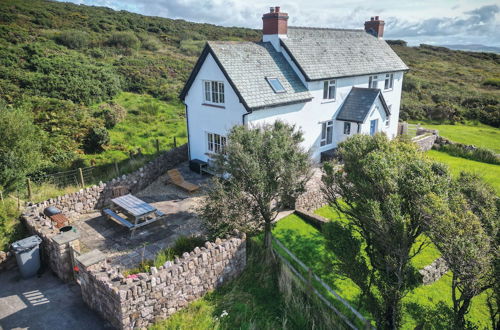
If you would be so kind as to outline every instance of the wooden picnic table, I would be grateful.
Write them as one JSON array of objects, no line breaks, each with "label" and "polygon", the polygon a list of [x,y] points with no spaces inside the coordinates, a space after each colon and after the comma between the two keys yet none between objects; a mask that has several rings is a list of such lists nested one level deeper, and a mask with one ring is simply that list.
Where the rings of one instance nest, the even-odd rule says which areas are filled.
[{"label": "wooden picnic table", "polygon": [[125,214],[133,220],[133,224],[128,225],[127,222],[119,219],[121,217],[110,215],[114,218],[118,220],[127,226],[133,233],[136,228],[146,225],[155,221],[161,216],[165,214],[154,207],[131,194],[128,194],[123,196],[118,197],[111,200],[114,206],[113,209],[124,214]]}]

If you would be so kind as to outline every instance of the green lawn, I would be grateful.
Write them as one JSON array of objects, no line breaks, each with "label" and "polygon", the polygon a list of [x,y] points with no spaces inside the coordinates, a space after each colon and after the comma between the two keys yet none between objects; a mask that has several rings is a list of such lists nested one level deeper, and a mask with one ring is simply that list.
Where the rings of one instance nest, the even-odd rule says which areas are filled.
[{"label": "green lawn", "polygon": [[434,150],[431,150],[426,153],[430,158],[448,165],[453,175],[456,175],[462,171],[466,171],[476,173],[479,175],[487,182],[496,190],[497,194],[500,194],[500,166],[498,165],[484,163],[466,159],[458,157],[451,156],[446,153]]},{"label": "green lawn", "polygon": [[112,100],[123,107],[127,110],[127,114],[124,120],[109,130],[110,136],[110,144],[105,151],[99,154],[86,155],[86,158],[95,160],[98,165],[121,161],[129,157],[129,150],[137,151],[140,147],[143,154],[150,155],[156,153],[155,139],[159,140],[161,150],[165,150],[170,149],[173,145],[173,137],[176,136],[178,146],[187,142],[187,136],[184,106],[178,102],[167,102],[156,99],[152,96],[123,92],[117,96]]},{"label": "green lawn", "polygon": [[423,126],[430,129],[436,129],[439,131],[439,135],[444,137],[454,142],[472,145],[492,150],[497,153],[500,153],[500,129],[483,124],[473,125],[462,125],[458,124],[454,125],[442,125],[424,124]]},{"label": "green lawn", "polygon": [[[336,274],[332,271],[331,261],[336,257],[330,251],[326,251],[325,240],[319,231],[295,215],[291,215],[278,222],[272,233],[281,241],[297,256],[338,293],[355,307],[357,307],[360,290],[352,280]],[[405,297],[404,302],[405,309],[403,329],[412,329],[417,325],[417,321],[425,317],[436,323],[440,313],[434,313],[440,301],[446,306],[451,306],[451,292],[450,285],[451,277],[449,273],[440,280],[430,285],[419,287]],[[488,326],[489,318],[484,294],[478,297],[474,298],[473,305],[468,317],[476,323],[484,327]],[[431,243],[416,257],[412,261],[413,265],[419,269],[429,264],[438,257],[439,253]],[[327,217],[336,221],[347,221],[327,206],[316,211],[317,214]],[[360,310],[364,315],[369,316],[365,310]],[[429,313],[438,315],[429,316]]]}]

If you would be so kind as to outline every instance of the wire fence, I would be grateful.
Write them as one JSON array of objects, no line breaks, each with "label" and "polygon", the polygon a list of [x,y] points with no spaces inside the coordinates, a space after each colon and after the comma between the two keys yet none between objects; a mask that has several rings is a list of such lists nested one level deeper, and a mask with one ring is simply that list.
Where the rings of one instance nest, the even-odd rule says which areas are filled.
[{"label": "wire fence", "polygon": [[[24,183],[21,183],[16,191],[8,193],[0,191],[0,202],[7,198],[11,198],[17,201],[19,207],[26,202],[37,202],[71,192],[93,184],[98,184],[100,181],[105,182],[121,175],[131,173],[156,157],[162,152],[178,146],[177,137],[173,137],[169,142],[160,144],[159,138],[151,141],[155,152],[144,155],[140,147],[129,153],[129,157],[119,161],[111,161],[103,165],[82,167],[64,171],[35,175],[26,178]],[[165,147],[162,150],[161,146]]]}]

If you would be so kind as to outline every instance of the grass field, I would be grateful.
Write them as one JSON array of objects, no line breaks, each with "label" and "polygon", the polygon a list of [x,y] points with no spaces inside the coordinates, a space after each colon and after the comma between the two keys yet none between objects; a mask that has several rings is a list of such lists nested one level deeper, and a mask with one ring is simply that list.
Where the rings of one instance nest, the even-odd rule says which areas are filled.
[{"label": "grass field", "polygon": [[[336,257],[325,248],[325,240],[319,231],[295,215],[291,215],[278,222],[273,232],[276,237],[280,240],[295,254],[338,293],[355,307],[359,304],[358,297],[361,291],[352,280],[334,273],[330,262]],[[418,325],[417,321],[425,319],[436,325],[440,322],[441,312],[435,313],[441,305],[451,307],[451,291],[450,287],[451,277],[448,272],[442,279],[428,286],[420,286],[404,298],[404,329],[412,329]],[[489,323],[485,294],[473,299],[473,305],[468,317],[472,321],[482,327],[487,327]],[[413,265],[419,269],[433,261],[440,254],[432,244],[412,260]],[[336,221],[345,221],[329,208],[325,207],[315,212]],[[360,312],[366,315],[368,311],[360,310]]]},{"label": "grass field", "polygon": [[444,137],[454,142],[471,145],[475,145],[476,147],[480,147],[492,150],[496,153],[500,153],[500,129],[482,124],[472,125],[474,124],[463,125],[459,124],[453,125],[443,125],[423,124],[424,127],[431,129],[436,129],[439,131],[439,135]]},{"label": "grass field", "polygon": [[496,165],[479,162],[458,157],[451,156],[446,153],[434,150],[431,150],[426,153],[430,158],[448,165],[453,175],[458,175],[462,171],[464,171],[476,173],[480,176],[494,188],[500,196],[500,166]]},{"label": "grass field", "polygon": [[95,154],[85,155],[86,159],[94,159],[97,165],[110,163],[123,160],[129,157],[129,151],[137,152],[139,147],[142,153],[148,155],[154,154],[156,151],[155,139],[159,139],[160,150],[165,150],[170,149],[173,145],[173,137],[176,136],[178,146],[187,142],[187,136],[184,106],[179,102],[166,102],[153,98],[152,96],[123,92],[112,100],[127,110],[127,114],[124,120],[109,130],[110,136],[110,144],[103,153]]}]

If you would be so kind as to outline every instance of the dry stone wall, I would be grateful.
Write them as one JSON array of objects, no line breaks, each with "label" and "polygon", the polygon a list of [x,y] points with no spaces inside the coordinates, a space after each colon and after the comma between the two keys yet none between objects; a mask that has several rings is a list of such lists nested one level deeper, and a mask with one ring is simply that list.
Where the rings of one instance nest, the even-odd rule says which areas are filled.
[{"label": "dry stone wall", "polygon": [[64,238],[73,234],[60,233],[53,223],[42,213],[47,206],[54,206],[61,210],[69,219],[70,224],[76,220],[80,215],[100,209],[110,204],[114,187],[126,187],[131,193],[135,193],[143,189],[167,171],[188,159],[187,144],[165,152],[133,173],[116,178],[108,182],[86,188],[74,193],[61,196],[36,204],[28,206],[21,215],[21,219],[25,224],[31,234],[40,236],[42,240],[42,258],[61,279],[68,281],[73,278],[69,248],[70,243],[78,239],[78,237],[66,242]]},{"label": "dry stone wall", "polygon": [[143,273],[125,278],[118,270],[107,265],[105,261],[92,265],[79,265],[78,280],[81,286],[83,299],[89,306],[97,311],[115,327],[119,329],[126,329],[143,328],[159,320],[166,318],[193,301],[201,297],[207,292],[236,277],[242,272],[246,264],[246,234],[235,233],[235,237],[229,237],[225,239],[216,239],[214,243],[207,242],[203,248],[195,248],[191,253],[184,253],[181,258],[176,258],[173,262],[169,261],[159,268],[152,267],[150,273]]}]

